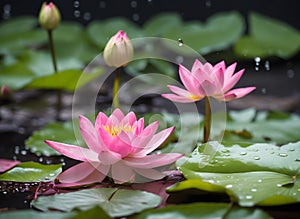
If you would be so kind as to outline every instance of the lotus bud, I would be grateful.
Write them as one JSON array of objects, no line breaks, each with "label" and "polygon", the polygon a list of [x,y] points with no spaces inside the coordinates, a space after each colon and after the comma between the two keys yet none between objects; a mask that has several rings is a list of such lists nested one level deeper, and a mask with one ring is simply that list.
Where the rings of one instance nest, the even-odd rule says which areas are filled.
[{"label": "lotus bud", "polygon": [[110,39],[106,45],[103,55],[104,56],[104,60],[108,66],[115,67],[117,67],[126,66],[128,62],[132,59],[133,55],[133,47],[130,40],[129,39],[124,31],[120,30],[119,32],[112,37]]},{"label": "lotus bud", "polygon": [[2,85],[1,87],[0,96],[5,98],[9,98],[12,94],[12,92],[6,85]]},{"label": "lotus bud", "polygon": [[58,9],[52,2],[48,4],[45,2],[44,2],[41,8],[39,15],[39,22],[42,27],[47,30],[52,30],[56,28],[60,22],[61,18],[61,17],[60,13]]}]

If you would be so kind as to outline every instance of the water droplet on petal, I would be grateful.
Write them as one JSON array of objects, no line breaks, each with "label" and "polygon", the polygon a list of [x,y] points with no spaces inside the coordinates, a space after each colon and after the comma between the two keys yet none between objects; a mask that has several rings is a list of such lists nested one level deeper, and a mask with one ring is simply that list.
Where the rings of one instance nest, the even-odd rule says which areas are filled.
[{"label": "water droplet on petal", "polygon": [[286,157],[289,156],[285,153],[279,153],[278,155],[281,157]]},{"label": "water droplet on petal", "polygon": [[229,184],[224,187],[228,189],[233,187],[233,185]]}]

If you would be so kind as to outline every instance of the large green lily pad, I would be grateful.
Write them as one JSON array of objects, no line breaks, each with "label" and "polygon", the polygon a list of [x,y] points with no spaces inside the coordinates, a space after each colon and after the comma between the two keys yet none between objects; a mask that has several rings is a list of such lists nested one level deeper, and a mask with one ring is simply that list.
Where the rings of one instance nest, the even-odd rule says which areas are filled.
[{"label": "large green lily pad", "polygon": [[99,188],[95,189],[90,189],[67,193],[63,194],[59,194],[51,196],[44,196],[40,197],[32,202],[32,206],[41,210],[46,211],[50,209],[54,209],[68,212],[74,209],[87,210],[95,206],[99,206],[107,212],[110,216],[115,217],[120,217],[130,215],[141,211],[147,209],[157,207],[160,203],[162,199],[158,196],[147,192],[135,190],[129,190],[114,188]]},{"label": "large green lily pad", "polygon": [[234,49],[238,55],[249,58],[260,57],[276,56],[284,58],[290,58],[298,52],[300,48],[300,33],[294,28],[285,23],[256,13],[250,13],[249,18],[250,30],[250,34],[241,38],[236,44]]},{"label": "large green lily pad", "polygon": [[45,182],[54,181],[54,180],[62,170],[62,166],[61,164],[49,165],[45,165],[33,162],[25,162],[19,164],[13,168],[2,174],[0,174],[0,180],[6,181],[23,182]]},{"label": "large green lily pad", "polygon": [[177,161],[177,166],[182,172],[187,180],[174,186],[170,191],[175,191],[190,188],[196,188],[209,191],[220,192],[225,192],[230,196],[232,200],[238,203],[242,206],[265,205],[278,205],[300,202],[300,142],[287,144],[280,147],[270,144],[239,145],[235,144],[231,144],[223,145],[217,142],[210,142],[197,147],[192,154]]}]

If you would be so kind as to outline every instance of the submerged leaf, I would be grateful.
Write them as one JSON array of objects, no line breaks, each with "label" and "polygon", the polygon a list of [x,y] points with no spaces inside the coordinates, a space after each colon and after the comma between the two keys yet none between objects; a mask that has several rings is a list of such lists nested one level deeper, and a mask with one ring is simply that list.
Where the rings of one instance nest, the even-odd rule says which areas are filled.
[{"label": "submerged leaf", "polygon": [[300,165],[299,159],[300,149],[300,142],[288,144],[280,147],[270,144],[239,145],[235,144],[231,144],[223,145],[216,142],[210,142],[200,146],[188,157],[184,157],[177,161],[177,166],[188,180],[178,184],[171,188],[170,191],[176,191],[189,188],[197,188],[203,190],[219,192],[225,191],[231,198],[242,206],[265,205],[276,205],[294,203],[300,201],[300,177],[299,173]]},{"label": "submerged leaf", "polygon": [[1,212],[0,217],[0,219],[26,219],[24,218],[29,219],[27,218],[34,219],[54,219],[52,218],[59,219],[67,219],[72,218],[73,215],[76,215],[76,213],[72,212],[65,213],[57,212],[42,212],[31,210],[17,210],[19,211],[15,211]]},{"label": "submerged leaf", "polygon": [[0,180],[6,181],[23,182],[45,182],[54,181],[54,180],[57,176],[62,171],[61,164],[49,165],[45,165],[33,162],[25,162],[19,164],[13,168],[2,174],[0,174]]},{"label": "submerged leaf", "polygon": [[107,212],[110,216],[115,217],[120,217],[130,215],[141,211],[150,208],[157,207],[160,203],[162,199],[158,196],[147,192],[135,190],[129,190],[114,188],[99,188],[97,189],[90,189],[67,193],[63,194],[59,194],[51,196],[46,196],[40,197],[32,202],[33,206],[43,211],[46,211],[50,209],[54,209],[64,211],[71,211],[74,209],[87,210],[95,206],[99,206]]}]

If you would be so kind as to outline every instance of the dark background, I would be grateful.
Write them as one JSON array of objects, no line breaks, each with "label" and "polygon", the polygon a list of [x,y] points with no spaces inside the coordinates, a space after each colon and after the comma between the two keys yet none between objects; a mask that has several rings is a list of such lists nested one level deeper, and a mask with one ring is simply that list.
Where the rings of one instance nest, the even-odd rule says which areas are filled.
[{"label": "dark background", "polygon": [[[171,11],[180,13],[185,20],[193,20],[197,19],[204,21],[210,16],[217,12],[234,10],[239,11],[246,19],[249,12],[254,11],[278,19],[291,25],[300,30],[300,24],[299,1],[295,0],[85,0],[52,0],[59,8],[62,14],[64,20],[75,20],[80,22],[86,24],[92,20],[99,19],[104,19],[112,17],[123,16],[128,18],[138,24],[142,24],[154,15],[164,12]],[[43,0],[0,0],[1,20],[22,15],[33,15],[37,16]]]}]

